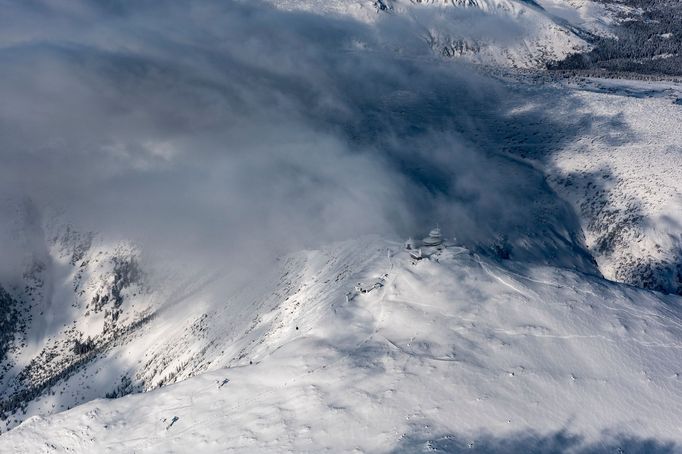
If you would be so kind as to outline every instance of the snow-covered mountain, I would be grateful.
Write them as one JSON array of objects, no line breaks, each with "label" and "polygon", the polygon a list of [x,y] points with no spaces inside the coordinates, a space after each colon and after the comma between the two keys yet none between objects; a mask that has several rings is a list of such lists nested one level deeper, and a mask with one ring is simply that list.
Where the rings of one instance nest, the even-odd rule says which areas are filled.
[{"label": "snow-covered mountain", "polygon": [[[277,7],[288,10],[300,10],[321,14],[332,14],[351,17],[366,22],[412,22],[420,32],[411,38],[429,46],[435,54],[448,58],[454,58],[480,64],[524,68],[543,68],[549,62],[563,59],[571,54],[588,50],[590,35],[608,33],[608,25],[611,21],[611,12],[602,5],[585,0],[579,2],[559,1],[487,0],[359,0],[352,1],[338,0],[333,1],[311,0],[268,0]],[[388,39],[387,46],[394,48],[405,45]]]},{"label": "snow-covered mountain", "polygon": [[[109,240],[101,234],[83,234],[59,217],[41,216],[30,202],[14,204],[17,220],[7,227],[24,252],[22,271],[16,279],[4,282],[3,302],[11,316],[4,331],[8,334],[2,365],[2,419],[7,430],[31,416],[55,413],[97,398],[152,390],[216,368],[241,365],[254,354],[264,332],[275,329],[260,322],[282,323],[271,314],[291,305],[314,304],[324,308],[330,301],[353,290],[360,276],[356,270],[375,263],[378,248],[372,241],[338,246],[329,251],[293,253],[261,264],[256,275],[250,266],[245,277],[235,257],[189,270],[182,261],[150,261],[139,248],[127,242]],[[525,211],[532,222],[520,225],[508,224],[486,243],[469,243],[472,250],[495,259],[510,259],[565,267],[593,275],[599,274],[583,244],[578,223],[572,223],[564,205],[542,186],[535,193],[538,204]],[[502,159],[502,163],[524,178],[538,178],[533,169]],[[530,225],[538,234],[530,238],[522,231]],[[314,294],[305,290],[319,281]],[[555,214],[547,218],[546,209]]]},{"label": "snow-covered mountain", "polygon": [[[97,362],[118,361],[120,371],[133,370],[146,360],[145,371],[164,368],[171,373],[189,360],[195,369],[212,371],[154,391],[111,400],[97,400],[49,418],[33,417],[0,439],[0,446],[9,452],[168,452],[245,450],[276,451],[451,452],[469,448],[485,452],[498,450],[672,452],[682,439],[677,415],[682,411],[680,356],[682,329],[678,298],[631,288],[564,269],[485,259],[461,247],[450,246],[427,259],[416,261],[399,244],[371,237],[296,254],[281,262],[277,274],[258,276],[240,295],[227,295],[197,318],[208,284],[150,322],[110,359],[103,352]],[[70,401],[73,392],[85,392],[103,379],[96,373],[78,372],[81,387],[59,386],[42,401],[58,406]],[[162,344],[167,348],[167,364],[158,365],[149,359]],[[167,336],[184,322],[186,335]],[[140,378],[122,378],[122,388]],[[156,347],[150,341],[152,326],[158,339]]]},{"label": "snow-covered mountain", "polygon": [[[260,270],[257,277],[236,276],[232,261],[190,270],[176,264],[151,263],[144,259],[144,251],[127,242],[112,241],[101,235],[82,233],[58,216],[43,218],[29,202],[13,204],[16,216],[5,227],[23,255],[20,275],[13,286],[4,282],[3,303],[6,313],[2,389],[2,413],[6,430],[33,416],[52,414],[107,395],[113,397],[150,390],[227,367],[240,367],[267,354],[257,352],[274,341],[270,334],[305,324],[292,318],[303,304],[324,311],[362,281],[384,275],[379,264],[388,253],[404,256],[400,246],[375,239],[338,245],[324,250],[287,255]],[[493,145],[500,145],[499,174],[517,188],[521,181],[529,181],[517,201],[509,194],[506,199],[525,212],[526,223],[497,225],[498,234],[485,243],[469,242],[460,257],[482,255],[476,261],[494,268],[511,269],[530,279],[538,265],[559,274],[557,282],[570,276],[586,286],[599,285],[626,293],[628,304],[639,304],[637,298],[665,301],[674,318],[680,299],[628,289],[601,279],[598,274],[636,286],[674,292],[680,281],[674,274],[680,230],[672,220],[678,210],[668,208],[680,197],[679,179],[674,178],[676,166],[668,166],[677,140],[671,127],[655,121],[658,112],[665,111],[672,122],[677,114],[675,85],[665,84],[647,95],[626,82],[558,83],[561,91],[571,90],[585,117],[569,102],[546,103],[543,107],[559,117],[576,114],[566,128],[581,127],[578,141],[566,140],[527,120],[533,103],[556,98],[556,82],[546,81],[541,85],[513,79],[529,103],[481,130]],[[537,177],[544,173],[554,189],[574,206],[580,222],[573,225],[559,198]],[[599,184],[617,180],[616,191],[605,192]],[[633,218],[629,214],[632,206],[650,209]],[[600,305],[585,297],[577,300],[580,307]],[[439,297],[430,292],[424,276],[423,298]],[[520,204],[529,193],[536,202],[526,208]],[[652,173],[642,173],[640,159],[646,159]],[[654,267],[667,258],[669,266],[661,270]],[[428,262],[420,262],[414,269],[429,269]],[[581,125],[585,118],[595,118],[594,124]],[[641,197],[649,197],[647,204],[635,205]],[[612,124],[613,114],[618,114],[619,124]],[[593,197],[602,197],[595,209]],[[678,360],[672,348],[671,364]],[[440,279],[457,281],[458,275]],[[402,325],[397,323],[389,329],[400,330]],[[584,329],[597,333],[593,325]],[[581,227],[587,243],[582,244]],[[639,109],[643,102],[652,107]],[[623,320],[626,326],[637,321]]]},{"label": "snow-covered mountain", "polygon": [[[256,451],[461,452],[678,452],[682,445],[682,197],[680,137],[682,86],[678,83],[596,79],[540,70],[546,63],[589,48],[593,35],[606,35],[623,4],[582,0],[302,1],[152,3],[100,3],[83,0],[71,4],[21,3],[0,18],[0,231],[0,452],[119,452]],[[418,239],[437,223],[446,237],[444,249],[420,249]]]}]

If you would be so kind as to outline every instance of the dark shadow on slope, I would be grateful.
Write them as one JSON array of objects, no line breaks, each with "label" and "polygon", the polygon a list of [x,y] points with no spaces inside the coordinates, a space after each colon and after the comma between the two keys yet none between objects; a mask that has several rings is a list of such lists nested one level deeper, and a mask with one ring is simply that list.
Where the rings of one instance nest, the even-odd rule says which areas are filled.
[{"label": "dark shadow on slope", "polygon": [[[659,250],[668,256],[660,259],[650,255],[646,256],[634,255],[630,252],[633,246],[644,240],[649,221],[643,210],[642,201],[632,196],[627,197],[613,190],[622,184],[609,167],[603,167],[597,170],[586,172],[576,171],[555,179],[557,185],[566,187],[578,193],[582,201],[579,214],[585,221],[585,228],[597,239],[591,249],[595,257],[609,257],[616,253],[621,253],[614,265],[614,277],[617,281],[642,288],[667,293],[682,294],[682,244],[678,243],[677,248],[667,251]],[[671,219],[670,231],[682,231],[682,227]]]},{"label": "dark shadow on slope", "polygon": [[472,437],[450,434],[430,437],[408,435],[391,451],[396,454],[403,453],[433,452],[438,453],[456,453],[465,452],[469,453],[542,454],[571,452],[577,454],[615,453],[620,454],[670,454],[678,452],[682,447],[672,442],[626,435],[604,435],[603,440],[595,442],[586,442],[584,437],[564,431],[543,435],[530,431],[500,437],[489,434],[483,434]]}]

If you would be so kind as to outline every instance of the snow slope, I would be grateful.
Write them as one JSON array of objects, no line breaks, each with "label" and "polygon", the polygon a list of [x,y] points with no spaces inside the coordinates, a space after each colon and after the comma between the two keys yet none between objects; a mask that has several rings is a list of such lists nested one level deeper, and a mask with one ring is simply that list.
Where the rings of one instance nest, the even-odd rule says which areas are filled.
[{"label": "snow slope", "polygon": [[617,3],[611,3],[595,2],[588,0],[538,0],[537,4],[554,17],[565,21],[569,24],[594,34],[604,36],[611,35],[610,27],[614,24],[615,18],[625,7]]},{"label": "snow slope", "polygon": [[[236,340],[244,352],[228,362],[235,349],[216,363],[213,371],[154,391],[111,400],[97,400],[49,417],[34,417],[0,438],[0,450],[7,452],[164,452],[287,451],[382,452],[453,451],[466,448],[509,451],[525,449],[586,451],[673,452],[680,449],[682,402],[682,320],[679,297],[664,296],[563,269],[484,259],[462,248],[450,247],[432,259],[415,262],[396,243],[369,237],[299,254],[284,268],[301,273],[293,293],[286,281],[255,280],[254,286],[281,296],[273,306],[241,302],[254,320],[250,330]],[[352,292],[358,281],[364,289],[375,287],[367,293]],[[220,311],[210,316],[225,317]]]},{"label": "snow slope", "polygon": [[[614,115],[614,127],[598,134],[582,137],[556,154],[552,159],[555,188],[571,201],[581,215],[588,244],[599,264],[603,274],[612,279],[643,287],[682,294],[682,181],[679,176],[682,165],[682,133],[678,126],[682,121],[682,109],[674,102],[682,93],[682,86],[674,84],[591,80],[575,93],[585,108],[599,115]],[[599,140],[600,136],[612,135],[608,140]]]},{"label": "snow slope", "polygon": [[[529,105],[544,105],[551,117],[561,119],[562,128],[554,133],[542,122],[529,124],[522,130],[510,131],[504,142],[507,151],[531,162],[545,173],[552,188],[571,204],[580,218],[587,245],[601,272],[607,278],[641,287],[678,294],[682,292],[682,180],[679,173],[682,168],[682,134],[678,127],[682,120],[682,110],[677,102],[682,96],[682,87],[679,83],[577,78],[557,80],[546,75],[533,72],[533,76],[515,78],[520,90],[528,90]],[[567,94],[561,102],[554,102],[556,89]],[[572,136],[572,140],[560,141],[563,134]],[[510,117],[524,116],[521,108]]]}]

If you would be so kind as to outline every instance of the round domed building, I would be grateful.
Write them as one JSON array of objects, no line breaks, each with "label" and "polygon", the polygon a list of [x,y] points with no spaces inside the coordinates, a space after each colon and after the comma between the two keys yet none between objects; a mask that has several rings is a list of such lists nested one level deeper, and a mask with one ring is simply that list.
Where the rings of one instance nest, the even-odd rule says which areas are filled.
[{"label": "round domed building", "polygon": [[439,246],[443,243],[442,234],[440,228],[436,227],[430,231],[429,235],[422,240],[423,245],[429,247],[434,247]]}]

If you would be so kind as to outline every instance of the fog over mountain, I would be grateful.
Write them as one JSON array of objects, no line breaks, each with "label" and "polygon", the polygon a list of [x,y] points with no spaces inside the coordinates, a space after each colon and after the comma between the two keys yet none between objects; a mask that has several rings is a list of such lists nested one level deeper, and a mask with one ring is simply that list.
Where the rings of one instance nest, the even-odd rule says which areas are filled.
[{"label": "fog over mountain", "polygon": [[[434,58],[413,22],[386,15],[371,26],[350,19],[281,11],[259,3],[166,4],[115,2],[105,6],[88,3],[13,5],[3,17],[2,132],[2,194],[29,198],[38,208],[63,210],[83,228],[146,242],[160,242],[163,249],[185,246],[191,250],[242,255],[241,244],[254,254],[268,250],[286,251],[368,233],[408,235],[435,222],[456,223],[461,240],[478,241],[494,232],[522,226],[531,219],[517,208],[528,193],[518,186],[537,176],[529,169],[519,176],[496,174],[497,137],[474,137],[504,119],[506,112],[528,103],[524,97],[464,65],[454,67]],[[537,106],[526,113],[527,118],[546,115]]]},{"label": "fog over mountain", "polygon": [[[475,448],[483,452],[675,452],[682,446],[680,374],[682,335],[682,285],[681,86],[671,71],[643,70],[625,48],[606,64],[609,50],[628,29],[627,47],[637,45],[656,6],[638,16],[634,5],[583,0],[481,0],[426,2],[401,0],[133,1],[0,1],[0,421],[0,451],[161,452],[213,451],[452,452]],[[666,36],[668,21],[651,28]]]}]

